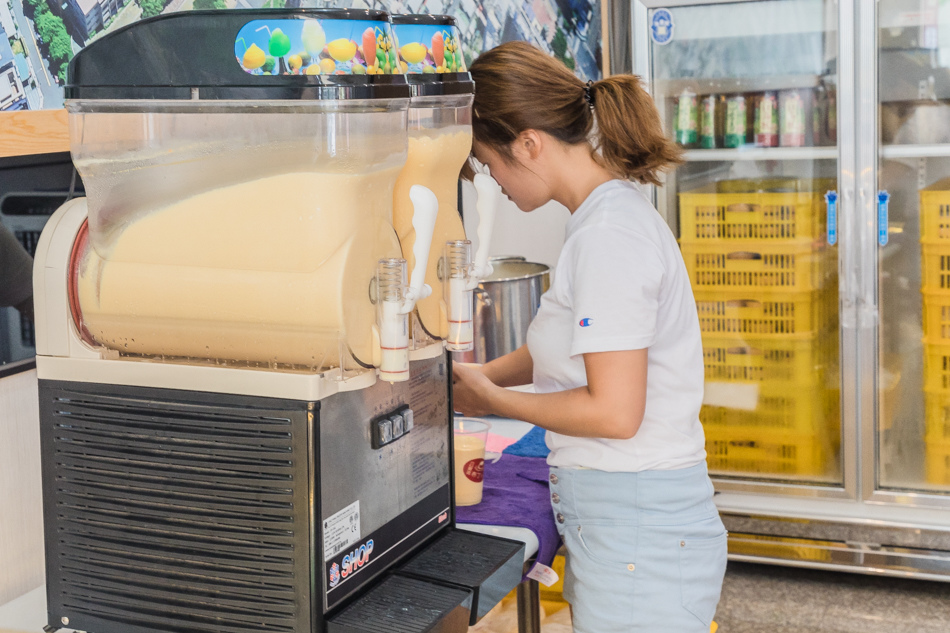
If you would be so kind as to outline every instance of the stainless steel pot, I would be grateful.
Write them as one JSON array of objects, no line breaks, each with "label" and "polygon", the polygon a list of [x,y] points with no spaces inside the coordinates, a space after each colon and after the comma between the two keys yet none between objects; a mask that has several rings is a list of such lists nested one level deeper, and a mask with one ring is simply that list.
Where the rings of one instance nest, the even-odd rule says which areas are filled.
[{"label": "stainless steel pot", "polygon": [[494,270],[490,276],[480,282],[474,293],[474,348],[471,352],[457,353],[454,358],[459,361],[484,363],[518,349],[524,344],[528,327],[538,310],[541,296],[550,286],[550,268],[544,264],[528,262],[522,257],[497,257],[490,259]]}]

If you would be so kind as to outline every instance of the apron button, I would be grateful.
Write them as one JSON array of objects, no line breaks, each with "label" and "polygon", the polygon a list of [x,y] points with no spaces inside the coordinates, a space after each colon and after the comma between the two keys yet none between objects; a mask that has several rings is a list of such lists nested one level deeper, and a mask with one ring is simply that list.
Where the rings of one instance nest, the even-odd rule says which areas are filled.
[{"label": "apron button", "polygon": [[558,513],[556,517],[557,522],[563,524],[565,520],[564,514]]},{"label": "apron button", "polygon": [[556,474],[551,473],[549,477],[549,480],[551,484],[557,484],[558,482],[558,478]]},{"label": "apron button", "polygon": [[629,564],[628,563],[627,568],[630,571],[634,571],[635,569],[635,565],[633,564]]},{"label": "apron button", "polygon": [[551,496],[551,498],[552,502],[556,504],[560,502],[560,498],[558,494],[554,492]]}]

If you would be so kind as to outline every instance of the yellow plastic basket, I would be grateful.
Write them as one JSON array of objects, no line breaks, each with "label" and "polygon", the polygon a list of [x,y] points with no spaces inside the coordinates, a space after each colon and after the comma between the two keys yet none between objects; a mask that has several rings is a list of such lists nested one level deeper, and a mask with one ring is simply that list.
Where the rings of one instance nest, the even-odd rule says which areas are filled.
[{"label": "yellow plastic basket", "polygon": [[922,286],[924,291],[950,293],[950,240],[936,243],[929,240],[922,240],[922,253],[921,257],[922,271]]},{"label": "yellow plastic basket", "polygon": [[926,479],[928,483],[943,485],[950,484],[950,393],[933,392],[928,390],[925,394],[925,465]]},{"label": "yellow plastic basket", "polygon": [[745,431],[772,432],[776,439],[787,433],[802,434],[840,435],[840,398],[838,390],[819,388],[791,390],[788,385],[761,386],[755,410],[718,406],[703,406],[700,413],[700,419],[705,429],[717,432],[728,432],[733,437],[744,437]]},{"label": "yellow plastic basket", "polygon": [[950,442],[950,393],[938,392],[925,390],[925,436],[929,442]]},{"label": "yellow plastic basket", "polygon": [[950,245],[950,178],[946,178],[920,191],[920,231],[922,241],[928,241],[932,243],[942,243]]},{"label": "yellow plastic basket", "polygon": [[718,474],[764,474],[776,476],[824,476],[832,474],[836,468],[835,455],[837,450],[834,438],[811,434],[776,433],[765,430],[745,430],[740,434],[731,429],[706,429],[707,464],[710,472]]},{"label": "yellow plastic basket", "polygon": [[936,344],[925,340],[924,349],[924,389],[931,393],[950,394],[950,344]]},{"label": "yellow plastic basket", "polygon": [[823,380],[825,370],[833,368],[837,352],[837,337],[830,335],[825,336],[809,335],[791,335],[783,337],[766,338],[746,337],[703,337],[703,346],[705,377],[707,381],[733,382],[780,383],[782,389],[790,389],[793,383],[798,386],[817,385]]},{"label": "yellow plastic basket", "polygon": [[696,290],[711,290],[730,289],[757,292],[775,291],[779,292],[819,290],[828,285],[837,273],[836,250],[824,248],[816,248],[812,242],[760,243],[754,244],[732,241],[721,241],[706,243],[681,243],[681,249],[692,286]]},{"label": "yellow plastic basket", "polygon": [[[926,482],[934,484],[945,485],[950,484],[950,391],[936,391],[925,388],[925,462]],[[943,348],[945,352],[950,353],[950,346]]]},{"label": "yellow plastic basket", "polygon": [[926,341],[935,344],[945,344],[950,345],[950,293],[938,293],[923,291],[923,329]]},{"label": "yellow plastic basket", "polygon": [[680,222],[680,236],[683,243],[725,239],[754,241],[791,240],[803,238],[816,239],[823,237],[826,229],[826,210],[823,196],[826,191],[835,188],[833,179],[754,179],[750,180],[725,180],[679,194]]},{"label": "yellow plastic basket", "polygon": [[837,329],[837,292],[833,287],[821,291],[774,293],[759,296],[743,291],[721,290],[714,291],[698,290],[694,293],[701,329],[704,335],[749,335],[758,336],[818,333]]},{"label": "yellow plastic basket", "polygon": [[926,481],[931,484],[946,485],[950,484],[950,441],[942,442],[937,442],[928,440],[925,446],[925,461]]}]

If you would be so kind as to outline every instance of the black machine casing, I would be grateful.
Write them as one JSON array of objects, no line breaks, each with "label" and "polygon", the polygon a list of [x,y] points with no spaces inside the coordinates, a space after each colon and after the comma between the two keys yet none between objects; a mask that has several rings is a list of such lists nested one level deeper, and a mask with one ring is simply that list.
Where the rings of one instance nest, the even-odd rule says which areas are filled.
[{"label": "black machine casing", "polygon": [[[453,532],[451,412],[448,403],[448,358],[412,362],[412,381],[337,393],[317,402],[83,382],[39,380],[49,624],[97,633],[222,632],[286,631],[296,633],[354,630],[344,622],[363,622],[364,630],[380,630],[395,609],[410,631],[464,631],[485,564],[474,575],[470,586],[390,574]],[[380,448],[373,448],[373,425],[389,411],[414,411],[412,429]],[[500,539],[505,554],[487,567],[508,569],[506,593],[520,581],[524,545]]]}]

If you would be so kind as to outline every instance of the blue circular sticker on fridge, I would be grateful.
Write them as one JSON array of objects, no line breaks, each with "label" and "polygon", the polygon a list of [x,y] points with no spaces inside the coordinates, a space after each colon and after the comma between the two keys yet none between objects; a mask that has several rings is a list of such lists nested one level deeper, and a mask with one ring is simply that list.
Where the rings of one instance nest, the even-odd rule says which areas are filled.
[{"label": "blue circular sticker on fridge", "polygon": [[672,39],[674,26],[672,16],[669,10],[665,9],[658,9],[653,12],[650,28],[652,40],[656,43],[661,45],[669,43]]}]

